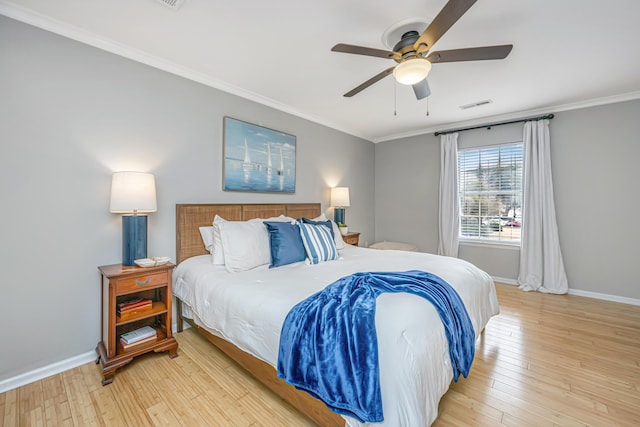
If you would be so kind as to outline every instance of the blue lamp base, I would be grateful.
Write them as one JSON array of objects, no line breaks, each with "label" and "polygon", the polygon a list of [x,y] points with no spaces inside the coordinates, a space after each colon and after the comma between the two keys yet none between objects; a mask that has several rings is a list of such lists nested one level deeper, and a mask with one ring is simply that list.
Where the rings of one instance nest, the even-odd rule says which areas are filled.
[{"label": "blue lamp base", "polygon": [[341,207],[335,207],[334,210],[334,221],[338,224],[346,224],[345,219],[345,208]]},{"label": "blue lamp base", "polygon": [[122,264],[125,266],[131,266],[135,265],[134,260],[148,257],[147,256],[147,215],[126,215],[122,217],[123,229],[122,241],[123,249],[123,259]]}]

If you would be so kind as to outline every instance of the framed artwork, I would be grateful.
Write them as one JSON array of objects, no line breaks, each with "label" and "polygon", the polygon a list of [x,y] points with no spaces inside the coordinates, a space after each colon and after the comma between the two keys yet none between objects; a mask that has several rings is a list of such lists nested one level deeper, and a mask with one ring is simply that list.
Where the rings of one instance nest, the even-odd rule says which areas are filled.
[{"label": "framed artwork", "polygon": [[228,117],[224,117],[223,156],[224,161],[223,174],[223,191],[241,191],[279,193],[295,193],[296,161],[296,136]]}]

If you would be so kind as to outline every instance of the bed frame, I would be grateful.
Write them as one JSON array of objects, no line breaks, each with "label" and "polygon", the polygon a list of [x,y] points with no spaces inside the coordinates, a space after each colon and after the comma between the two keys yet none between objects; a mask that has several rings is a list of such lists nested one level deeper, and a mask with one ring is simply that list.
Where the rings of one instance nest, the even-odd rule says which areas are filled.
[{"label": "bed frame", "polygon": [[[255,218],[266,218],[284,215],[295,218],[315,218],[321,214],[320,203],[301,203],[297,204],[176,204],[176,259],[178,263],[194,256],[208,253],[203,244],[198,227],[211,225],[216,214],[227,220],[243,221]],[[223,339],[196,325],[194,321],[182,317],[182,302],[176,298],[176,307],[178,332],[183,331],[183,320],[187,322],[212,343],[274,392],[301,412],[322,426],[332,427],[345,426],[345,419],[328,409],[325,404],[305,392],[299,390],[277,377],[275,368],[245,352]]]}]

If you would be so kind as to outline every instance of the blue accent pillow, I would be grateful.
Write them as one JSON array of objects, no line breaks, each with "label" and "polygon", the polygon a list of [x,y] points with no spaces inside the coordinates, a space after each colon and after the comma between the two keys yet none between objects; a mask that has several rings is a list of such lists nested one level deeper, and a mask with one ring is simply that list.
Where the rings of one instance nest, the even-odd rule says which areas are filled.
[{"label": "blue accent pillow", "polygon": [[330,226],[305,223],[297,220],[297,223],[300,229],[300,233],[306,254],[312,264],[338,259],[338,252],[336,248],[334,239],[332,235]]},{"label": "blue accent pillow", "polygon": [[269,268],[277,267],[305,260],[306,254],[298,225],[287,222],[269,221],[263,221],[266,227],[269,235],[271,257],[271,261]]},{"label": "blue accent pillow", "polygon": [[335,238],[334,232],[331,220],[321,221],[316,221],[305,218],[300,219],[303,223],[317,225],[325,225],[330,231],[332,238]]}]

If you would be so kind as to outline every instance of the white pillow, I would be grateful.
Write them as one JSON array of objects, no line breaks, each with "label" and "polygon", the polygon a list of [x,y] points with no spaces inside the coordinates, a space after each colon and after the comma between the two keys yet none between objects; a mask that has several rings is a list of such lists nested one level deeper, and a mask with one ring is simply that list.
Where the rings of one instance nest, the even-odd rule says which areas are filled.
[{"label": "white pillow", "polygon": [[263,219],[265,218],[258,218],[250,220],[248,221],[257,221],[262,222],[267,221],[274,222],[290,222],[295,221],[295,219],[284,215],[279,215],[278,217],[274,217]]},{"label": "white pillow", "polygon": [[223,246],[221,238],[219,225],[228,221],[217,215],[216,215],[213,222],[213,246],[212,259],[214,265],[224,265],[225,263],[223,248]]},{"label": "white pillow", "polygon": [[213,231],[214,227],[212,226],[202,226],[204,227],[199,227],[199,229],[204,246],[208,252],[209,251],[213,256],[213,248],[214,244],[213,235]]},{"label": "white pillow", "polygon": [[335,241],[336,248],[340,250],[341,249],[345,249],[346,245],[342,237],[342,233],[340,232],[339,228],[333,220],[331,221],[334,233]]},{"label": "white pillow", "polygon": [[[215,215],[213,223],[213,248],[212,257],[214,265],[225,265],[225,258],[224,247],[221,236],[220,228],[220,224],[230,222],[226,220],[218,215]],[[257,222],[261,224],[265,221],[273,221],[288,222],[293,221],[293,218],[287,217],[283,215],[279,216],[266,219],[257,218],[248,221],[250,222]],[[231,221],[234,222],[248,222],[246,221]]]},{"label": "white pillow", "polygon": [[[332,220],[331,220],[333,231],[336,249],[340,250],[345,248],[347,246],[346,245],[342,237],[342,235],[336,223]],[[324,213],[319,216],[313,219],[313,221],[327,221],[327,219]]]},{"label": "white pillow", "polygon": [[220,232],[225,263],[225,267],[227,271],[234,272],[252,269],[261,265],[268,264],[271,260],[269,237],[265,226],[262,221],[257,219],[248,221],[226,221],[219,224],[219,228]]}]

